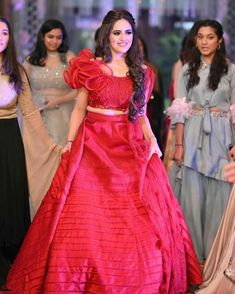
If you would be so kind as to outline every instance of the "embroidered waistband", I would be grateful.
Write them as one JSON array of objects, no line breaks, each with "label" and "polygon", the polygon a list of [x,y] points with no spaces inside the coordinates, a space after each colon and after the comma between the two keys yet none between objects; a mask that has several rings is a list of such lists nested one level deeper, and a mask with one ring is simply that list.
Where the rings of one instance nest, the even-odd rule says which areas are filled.
[{"label": "embroidered waistband", "polygon": [[[223,111],[218,111],[212,110],[210,111],[209,109],[209,115],[212,117],[229,117],[229,112]],[[201,109],[192,109],[191,115],[195,115],[198,116],[196,115],[200,116],[205,114],[205,110],[203,108]]]}]

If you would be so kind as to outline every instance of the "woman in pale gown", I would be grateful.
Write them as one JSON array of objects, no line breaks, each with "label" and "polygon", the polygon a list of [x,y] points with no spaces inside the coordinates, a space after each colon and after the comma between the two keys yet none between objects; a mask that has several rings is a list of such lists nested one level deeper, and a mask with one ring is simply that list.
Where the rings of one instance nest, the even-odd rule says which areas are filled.
[{"label": "woman in pale gown", "polygon": [[70,116],[74,105],[74,101],[77,94],[77,90],[73,90],[64,82],[63,73],[67,67],[70,60],[75,56],[73,52],[69,51],[67,34],[64,25],[59,20],[49,19],[41,27],[39,31],[35,48],[29,55],[24,63],[24,65],[29,77],[34,100],[41,110],[41,114],[49,134],[57,144],[64,145],[66,141],[69,126]]},{"label": "woman in pale gown", "polygon": [[[200,294],[235,294],[235,188],[233,188],[230,197],[225,213],[222,220],[216,237],[206,262],[204,270],[204,282],[202,285],[200,290],[195,293]],[[232,162],[225,167],[225,177],[230,183],[235,183],[235,162]]]}]

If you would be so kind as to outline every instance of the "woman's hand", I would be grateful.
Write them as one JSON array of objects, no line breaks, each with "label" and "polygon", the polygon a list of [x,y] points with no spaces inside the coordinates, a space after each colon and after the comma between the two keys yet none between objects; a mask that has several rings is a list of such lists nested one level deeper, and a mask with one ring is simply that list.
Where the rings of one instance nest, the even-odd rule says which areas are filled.
[{"label": "woman's hand", "polygon": [[177,166],[181,166],[182,162],[183,162],[184,150],[183,144],[176,144],[175,147],[175,151],[173,159],[174,159]]},{"label": "woman's hand", "polygon": [[228,154],[228,159],[229,161],[234,160],[235,160],[235,144],[230,150]]},{"label": "woman's hand", "polygon": [[69,141],[69,139],[66,143],[66,144],[63,149],[62,153],[64,153],[68,151],[70,152],[73,141]]},{"label": "woman's hand", "polygon": [[[151,158],[154,153],[157,153],[160,158],[162,155],[162,153],[158,145],[157,140],[152,131],[151,128],[149,121],[146,115],[147,114],[145,114],[138,117],[138,120],[141,126],[145,140],[149,143],[150,147],[149,149],[149,153],[148,160]],[[145,110],[146,112],[146,109]]]},{"label": "woman's hand", "polygon": [[149,157],[148,155],[148,160],[150,160],[150,159],[154,153],[157,153],[160,158],[162,155],[162,153],[158,145],[156,138],[153,136],[151,136],[149,140],[150,148]]},{"label": "woman's hand", "polygon": [[235,183],[235,162],[232,162],[228,164],[224,167],[224,176],[229,182],[234,183]]},{"label": "woman's hand", "polygon": [[44,103],[45,106],[44,109],[52,109],[59,108],[60,106],[58,103],[57,99],[49,99],[51,100],[46,100]]}]

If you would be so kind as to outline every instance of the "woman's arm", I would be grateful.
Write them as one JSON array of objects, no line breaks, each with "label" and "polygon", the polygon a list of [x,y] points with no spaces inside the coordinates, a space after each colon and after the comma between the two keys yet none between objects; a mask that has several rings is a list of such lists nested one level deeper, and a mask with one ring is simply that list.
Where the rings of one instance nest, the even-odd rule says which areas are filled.
[{"label": "woman's arm", "polygon": [[26,72],[28,77],[30,77],[31,71],[31,64],[26,60],[28,59],[25,59],[22,65],[24,68]]},{"label": "woman's arm", "polygon": [[[150,145],[150,150],[148,158],[148,161],[154,153],[157,153],[160,158],[162,155],[162,153],[157,143],[157,140],[151,128],[148,118],[146,114],[146,109],[147,105],[145,105],[143,115],[138,116],[138,120],[142,128],[143,133],[145,140],[147,140]],[[153,90],[154,84],[155,75],[152,69],[148,66],[149,70],[147,72],[147,68],[144,64],[143,67],[146,71],[148,75],[146,80],[145,89],[145,97],[147,97],[147,101],[149,100]]]},{"label": "woman's arm", "polygon": [[[192,103],[188,102],[187,95],[188,97],[187,84],[187,79],[185,74],[187,71],[188,65],[186,64],[183,68],[179,69],[180,73],[178,73],[178,77],[174,76],[175,82],[178,86],[174,88],[177,89],[177,93],[174,94],[176,98],[168,109],[167,111],[171,118],[171,126],[175,126],[175,151],[173,157],[177,165],[181,165],[183,161],[184,151],[184,124],[186,119],[191,115],[192,107]],[[180,62],[177,66],[180,67]]]},{"label": "woman's arm", "polygon": [[78,91],[76,90],[72,90],[67,93],[67,94],[57,97],[53,99],[47,100],[45,103],[45,109],[50,109],[54,108],[59,105],[70,101],[74,99],[78,95]]},{"label": "woman's arm", "polygon": [[157,153],[160,158],[162,155],[162,153],[158,145],[156,137],[155,137],[150,125],[149,121],[146,115],[146,114],[143,115],[138,117],[138,120],[142,128],[143,134],[145,139],[149,142],[150,146],[150,151],[148,159],[149,160],[154,153]]},{"label": "woman's arm", "polygon": [[183,160],[184,150],[183,140],[184,138],[184,124],[182,123],[178,123],[176,124],[175,133],[175,148],[174,159],[177,165],[181,165]]},{"label": "woman's arm", "polygon": [[173,87],[174,97],[178,96],[177,95],[178,89],[178,82],[180,73],[182,69],[182,62],[179,60],[174,64],[172,74],[173,83]]},{"label": "woman's arm", "polygon": [[235,183],[235,162],[230,162],[232,163],[227,164],[224,169],[224,176],[229,182],[234,183]]},{"label": "woman's arm", "polygon": [[87,105],[88,101],[88,91],[84,88],[82,88],[78,90],[78,94],[77,96],[76,103],[72,112],[70,122],[70,127],[67,139],[67,143],[64,149],[64,151],[70,150],[72,143],[75,139],[79,128],[86,114]]}]

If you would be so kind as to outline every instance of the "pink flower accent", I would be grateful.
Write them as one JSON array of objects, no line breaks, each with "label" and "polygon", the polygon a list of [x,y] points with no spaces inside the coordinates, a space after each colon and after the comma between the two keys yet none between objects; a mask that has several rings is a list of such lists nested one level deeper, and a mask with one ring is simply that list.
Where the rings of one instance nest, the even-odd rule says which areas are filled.
[{"label": "pink flower accent", "polygon": [[171,106],[167,109],[167,113],[171,118],[176,117],[182,116],[186,118],[187,118],[191,115],[194,102],[186,102],[187,98],[185,97],[181,98],[178,98],[174,100]]}]

